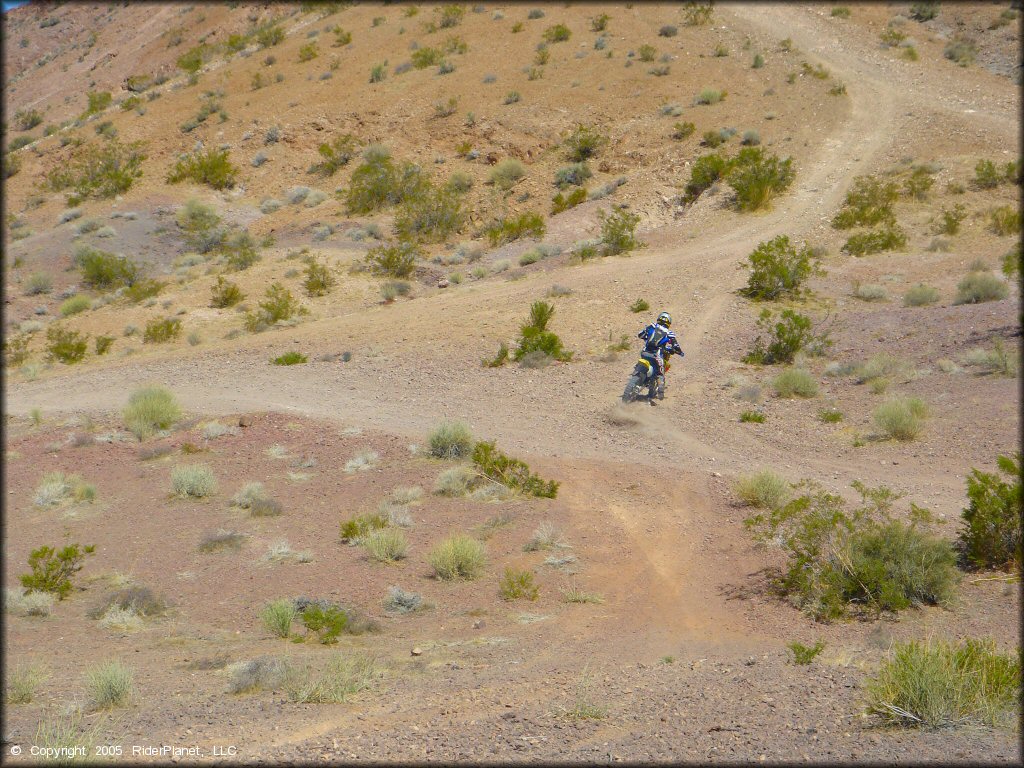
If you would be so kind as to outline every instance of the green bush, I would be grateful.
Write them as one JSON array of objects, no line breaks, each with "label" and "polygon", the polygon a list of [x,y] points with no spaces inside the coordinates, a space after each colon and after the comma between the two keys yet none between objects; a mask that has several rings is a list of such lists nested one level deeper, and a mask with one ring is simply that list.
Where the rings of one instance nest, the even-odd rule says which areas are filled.
[{"label": "green bush", "polygon": [[144,343],[165,343],[177,339],[181,333],[181,320],[177,318],[153,318],[147,324],[144,331],[143,340]]},{"label": "green bush", "polygon": [[386,527],[388,523],[387,519],[378,513],[370,513],[357,516],[341,523],[340,530],[340,537],[342,541],[351,544],[357,544],[372,531]]},{"label": "green bush", "polygon": [[221,219],[212,206],[206,205],[194,198],[190,198],[178,212],[176,218],[177,224],[184,234],[185,243],[188,248],[202,254],[208,253],[217,249],[223,245],[226,235],[224,228],[220,226]]},{"label": "green bush", "polygon": [[750,273],[746,288],[741,292],[747,297],[760,300],[773,300],[783,296],[799,295],[801,284],[814,274],[824,274],[819,265],[819,259],[806,243],[799,249],[789,241],[788,236],[781,235],[769,241],[762,241],[748,257]]},{"label": "green bush", "polygon": [[1021,230],[1021,216],[1020,212],[1017,208],[1010,206],[1001,206],[990,211],[990,219],[992,231],[999,236],[1003,236],[1015,234],[1019,234]]},{"label": "green bush", "polygon": [[217,484],[215,476],[209,466],[202,464],[175,466],[171,472],[172,489],[174,494],[182,498],[202,498],[215,494],[217,489]]},{"label": "green bush", "polygon": [[333,176],[336,172],[349,163],[355,154],[357,141],[350,133],[336,137],[329,142],[320,143],[318,151],[323,160],[312,167],[311,171],[327,177]]},{"label": "green bush", "polygon": [[902,228],[895,224],[891,224],[880,229],[867,231],[850,237],[842,247],[843,252],[856,256],[861,256],[889,250],[896,250],[903,249],[906,244],[906,236]]},{"label": "green bush", "polygon": [[794,397],[811,398],[816,396],[818,392],[818,384],[816,378],[809,371],[799,368],[788,368],[781,373],[772,380],[772,385],[777,395],[783,398],[790,398]]},{"label": "green bush", "polygon": [[298,53],[298,61],[302,63],[310,61],[318,57],[318,49],[315,42],[311,42],[300,46]]},{"label": "green bush", "polygon": [[60,304],[59,312],[62,317],[68,317],[72,315],[77,314],[86,310],[91,306],[91,300],[86,296],[79,294],[69,298]]},{"label": "green bush", "polygon": [[270,603],[261,611],[260,618],[266,628],[274,635],[281,638],[287,638],[291,632],[291,625],[297,615],[297,611],[293,602],[287,599],[280,599]]},{"label": "green bush", "polygon": [[486,561],[486,549],[482,543],[465,534],[454,534],[435,546],[429,556],[429,562],[437,578],[447,581],[462,579],[471,580],[477,578],[483,571]]},{"label": "green bush", "polygon": [[998,187],[1003,180],[995,164],[989,160],[983,159],[978,161],[975,167],[975,177],[974,182],[976,187],[980,189],[992,189]]},{"label": "green bush", "polygon": [[809,665],[813,660],[825,647],[825,643],[819,640],[812,646],[805,646],[798,642],[792,642],[786,645],[793,654],[795,665]]},{"label": "green bush", "polygon": [[336,282],[327,265],[320,263],[311,257],[307,262],[305,270],[305,278],[303,282],[303,287],[307,295],[311,297],[319,297],[329,294]]},{"label": "green bush", "polygon": [[83,566],[86,556],[94,553],[95,545],[81,546],[77,544],[70,544],[58,551],[45,545],[31,552],[28,561],[30,573],[20,575],[20,581],[23,587],[30,592],[44,592],[57,595],[59,600],[63,600],[71,591],[73,587],[71,579]]},{"label": "green bush", "polygon": [[708,88],[704,88],[695,99],[695,103],[699,105],[713,105],[718,103],[724,99],[727,94],[724,90]]},{"label": "green bush", "polygon": [[525,212],[519,215],[507,218],[496,222],[486,229],[490,243],[494,246],[509,243],[524,237],[543,238],[546,231],[546,226],[542,216],[534,212]]},{"label": "green bush", "polygon": [[547,325],[554,313],[554,306],[544,301],[536,301],[531,305],[530,319],[520,327],[520,339],[514,354],[514,359],[519,362],[532,353],[540,352],[551,358],[562,361],[569,361],[572,357],[572,353],[564,350],[562,342],[558,336],[552,332],[547,330]]},{"label": "green bush", "polygon": [[238,271],[245,270],[260,260],[259,244],[247,230],[242,230],[225,239],[219,249],[223,256],[228,269]]},{"label": "green bush", "polygon": [[94,709],[100,710],[125,705],[131,696],[133,681],[132,673],[128,668],[118,661],[110,661],[86,670],[86,683],[90,705]]},{"label": "green bush", "polygon": [[836,408],[830,407],[831,408],[822,409],[818,414],[818,418],[824,423],[837,423],[843,420],[843,413]]},{"label": "green bush", "polygon": [[444,59],[445,53],[439,49],[425,46],[412,52],[411,59],[412,66],[418,69],[423,69],[439,65]]},{"label": "green bush", "polygon": [[334,657],[329,660],[322,671],[315,673],[308,669],[291,668],[284,680],[289,700],[295,703],[317,704],[326,703],[341,703],[347,701],[350,696],[368,687],[377,673],[373,661],[362,654],[355,654],[343,657]]},{"label": "green bush", "polygon": [[479,442],[473,447],[472,460],[482,475],[512,490],[538,497],[555,498],[560,484],[556,481],[545,481],[535,474],[531,473],[528,465],[523,461],[509,457],[497,450],[494,441],[489,442]]},{"label": "green bush", "polygon": [[83,276],[83,282],[90,287],[105,289],[113,289],[124,286],[130,286],[135,283],[139,276],[139,268],[137,264],[124,256],[120,256],[88,246],[80,246],[75,251],[74,262],[81,271]]},{"label": "green bush", "polygon": [[867,681],[866,689],[869,712],[876,713],[890,723],[903,726],[938,728],[966,724],[1003,725],[1017,721],[1020,709],[1021,662],[1019,652],[999,654],[993,641],[968,638],[955,644],[941,639],[895,644],[877,673]]},{"label": "green bush", "polygon": [[751,350],[742,360],[747,363],[765,364],[792,363],[796,354],[802,350],[818,351],[825,348],[831,344],[827,334],[816,335],[812,329],[812,322],[810,318],[789,309],[782,310],[777,321],[773,322],[774,316],[770,310],[766,309],[761,312],[756,326],[763,332],[771,334],[767,343],[763,339],[761,333],[756,337]]},{"label": "green bush", "polygon": [[958,34],[945,47],[943,51],[945,58],[953,61],[961,67],[966,67],[975,61],[978,51],[976,43],[971,39]]},{"label": "green bush", "polygon": [[561,192],[557,193],[552,200],[552,204],[551,215],[555,215],[564,211],[572,208],[586,201],[588,194],[586,188],[579,187],[566,195]]},{"label": "green bush", "polygon": [[55,323],[48,328],[46,333],[47,343],[47,358],[52,361],[58,361],[68,365],[76,363],[82,360],[86,353],[88,345],[88,336]]},{"label": "green bush", "polygon": [[46,176],[46,185],[54,191],[74,190],[68,197],[69,206],[88,198],[109,199],[127,192],[142,175],[141,165],[146,158],[143,142],[122,143],[113,138],[100,143],[79,148],[66,163],[60,164]]},{"label": "green bush", "polygon": [[398,235],[403,238],[434,242],[443,242],[463,227],[466,217],[460,192],[453,185],[444,185],[437,188],[427,183],[417,194],[406,196],[395,218],[394,226]]},{"label": "green bush", "polygon": [[109,92],[87,92],[87,108],[82,117],[89,116],[103,111],[109,107],[112,102],[112,94]]},{"label": "green bush", "polygon": [[572,162],[582,162],[597,155],[608,142],[608,137],[600,132],[596,127],[578,124],[563,142],[567,158]]},{"label": "green bush", "polygon": [[525,176],[525,169],[521,162],[513,158],[508,158],[495,165],[489,174],[487,183],[492,184],[497,188],[503,190],[510,189],[518,181]]},{"label": "green bush", "polygon": [[297,351],[290,351],[271,360],[272,364],[280,366],[287,366],[306,363],[308,360],[307,356]]},{"label": "green bush", "polygon": [[740,423],[764,423],[766,420],[766,416],[763,412],[752,410],[746,410],[741,413],[739,419]]},{"label": "green bush", "polygon": [[847,192],[843,207],[833,219],[832,226],[838,229],[848,229],[855,226],[873,226],[879,224],[895,224],[895,217],[891,207],[899,198],[899,189],[894,181],[884,182],[870,176],[859,176],[854,179],[851,189]]},{"label": "green bush", "polygon": [[125,425],[140,441],[160,430],[168,429],[181,418],[181,410],[172,393],[164,387],[156,386],[148,386],[136,390],[132,393],[122,414]]},{"label": "green bush", "polygon": [[1019,365],[1019,355],[1016,349],[1006,347],[1000,338],[995,338],[992,349],[975,349],[969,352],[965,362],[969,365],[976,366],[984,373],[992,373],[1013,378],[1017,376]]},{"label": "green bush", "polygon": [[349,213],[359,214],[371,213],[382,208],[398,204],[408,198],[413,198],[421,195],[429,181],[419,167],[409,162],[395,163],[386,149],[379,146],[372,146],[364,152],[364,162],[353,171],[346,197],[346,205]]},{"label": "green bush", "polygon": [[31,110],[20,110],[15,113],[13,117],[13,123],[15,128],[20,131],[28,131],[39,125],[43,122],[43,115],[37,110]]},{"label": "green bush", "polygon": [[523,570],[506,567],[503,575],[499,583],[499,593],[502,599],[508,601],[523,599],[534,601],[539,597],[539,587],[535,584],[533,571]]},{"label": "green bush", "polygon": [[[24,333],[17,336],[9,336],[3,340],[3,349],[5,365],[9,369],[19,366],[26,362],[32,354],[28,347],[31,339],[31,334]],[[505,349],[507,357],[507,346]]]},{"label": "green bush", "polygon": [[767,469],[739,477],[735,485],[735,491],[740,500],[746,505],[757,508],[774,510],[784,505],[792,496],[790,484],[779,474]]},{"label": "green bush", "polygon": [[219,150],[211,148],[205,151],[199,151],[179,157],[166,178],[168,183],[177,183],[187,180],[200,184],[205,184],[216,190],[228,189],[234,187],[239,169],[230,162],[228,149]]},{"label": "green bush", "polygon": [[601,243],[605,254],[610,255],[620,254],[646,245],[635,236],[635,231],[640,219],[639,215],[628,211],[623,208],[616,208],[609,214],[602,210],[597,213],[601,226]]},{"label": "green bush", "polygon": [[737,207],[742,211],[752,211],[766,207],[776,194],[785,190],[792,184],[795,174],[792,165],[792,157],[781,161],[776,155],[767,155],[762,147],[744,147],[732,162],[732,168],[727,177],[727,181],[736,194]]},{"label": "green bush", "polygon": [[332,605],[325,607],[315,604],[310,604],[304,608],[301,613],[302,620],[305,626],[309,631],[317,633],[320,642],[325,645],[336,643],[340,635],[346,628],[349,622],[349,616],[344,610],[337,606]]},{"label": "green bush", "polygon": [[150,278],[139,280],[124,290],[123,297],[128,301],[136,304],[148,299],[157,296],[166,287],[167,283]]},{"label": "green bush", "polygon": [[383,528],[371,532],[361,539],[360,543],[372,558],[380,562],[394,562],[405,558],[408,550],[408,541],[405,535],[401,530],[392,528]]},{"label": "green bush", "polygon": [[712,153],[698,158],[693,164],[691,172],[691,177],[684,190],[684,201],[693,202],[706,190],[710,188],[715,182],[723,178],[730,169],[730,163],[725,157]]},{"label": "green bush", "polygon": [[966,560],[974,567],[1013,570],[1024,561],[1022,554],[1021,513],[1022,500],[1020,462],[1020,453],[1010,456],[999,455],[997,462],[999,471],[1008,477],[1004,480],[996,473],[987,473],[973,468],[967,479],[967,494],[970,505],[962,512],[963,526],[959,534],[959,546]]},{"label": "green bush", "polygon": [[461,422],[444,421],[428,435],[429,452],[431,456],[444,459],[452,459],[465,457],[471,453],[473,446],[472,436],[468,426]]},{"label": "green bush", "polygon": [[592,173],[588,165],[584,162],[576,162],[558,169],[555,175],[555,185],[564,190],[570,186],[580,186],[584,184],[586,180],[592,177]]},{"label": "green bush", "polygon": [[52,278],[49,273],[41,272],[36,272],[29,276],[25,281],[23,291],[26,296],[30,296],[50,293],[52,289]]},{"label": "green bush", "polygon": [[419,250],[413,242],[400,240],[390,244],[382,244],[371,249],[367,253],[365,260],[371,272],[376,275],[397,278],[407,278],[413,273]]},{"label": "green bush", "polygon": [[285,32],[280,26],[274,25],[265,25],[256,31],[256,42],[263,48],[271,47],[280,44],[285,39]]},{"label": "green bush", "polygon": [[989,271],[971,271],[958,284],[954,304],[970,304],[1001,300],[1007,298],[1009,294],[1009,289],[1006,283],[993,273]]},{"label": "green bush", "polygon": [[749,517],[744,523],[760,542],[780,544],[789,559],[777,585],[816,620],[828,621],[853,611],[875,614],[885,611],[895,612],[917,604],[947,605],[953,599],[957,578],[954,552],[949,542],[925,530],[929,517],[927,511],[911,504],[912,522],[908,524],[890,517],[890,509],[899,496],[884,487],[871,489],[856,481],[854,486],[862,496],[862,506],[848,512],[842,496],[830,494],[812,485],[809,493],[799,496],[780,508]]},{"label": "green bush", "polygon": [[483,359],[482,362],[483,367],[487,367],[494,368],[503,366],[509,360],[509,347],[505,342],[501,342],[497,353],[493,359]]},{"label": "green bush", "polygon": [[545,30],[543,34],[543,39],[549,43],[561,42],[569,40],[571,36],[571,32],[567,26],[563,24],[557,24]]},{"label": "green bush", "polygon": [[928,414],[927,405],[917,397],[907,397],[894,399],[886,402],[876,408],[873,414],[873,420],[877,428],[890,437],[902,441],[910,441],[916,438],[924,428],[924,421]]},{"label": "green bush", "polygon": [[674,124],[671,136],[674,140],[685,140],[695,132],[695,124],[691,122],[678,122]]},{"label": "green bush", "polygon": [[305,308],[300,305],[288,289],[279,283],[274,282],[266,291],[264,301],[260,302],[258,311],[247,313],[245,323],[248,331],[257,332],[280,322],[286,321],[306,312]]},{"label": "green bush", "polygon": [[920,283],[907,290],[903,298],[904,306],[911,307],[925,306],[939,301],[939,292],[936,288]]},{"label": "green bush", "polygon": [[919,200],[923,200],[927,199],[928,193],[934,183],[930,170],[924,166],[917,166],[912,171],[910,175],[904,182],[904,191],[907,196]]},{"label": "green bush", "polygon": [[216,283],[211,288],[212,295],[211,302],[211,307],[218,308],[227,308],[235,305],[241,302],[245,297],[241,291],[237,284],[228,281],[222,276],[218,276]]},{"label": "green bush", "polygon": [[649,310],[650,306],[644,299],[640,298],[635,301],[631,306],[630,304],[629,310],[634,313],[640,313]]}]

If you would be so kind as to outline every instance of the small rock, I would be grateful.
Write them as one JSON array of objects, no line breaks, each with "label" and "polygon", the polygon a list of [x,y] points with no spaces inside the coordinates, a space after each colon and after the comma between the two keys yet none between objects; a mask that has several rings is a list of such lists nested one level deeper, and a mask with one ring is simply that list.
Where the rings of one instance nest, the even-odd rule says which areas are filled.
[{"label": "small rock", "polygon": [[443,279],[438,282],[437,287],[443,289],[449,287],[450,283],[447,279]]},{"label": "small rock", "polygon": [[238,424],[239,427],[246,428],[252,426],[254,422],[252,415],[243,415],[239,417]]},{"label": "small rock", "polygon": [[414,647],[411,651],[411,655],[414,656],[419,656],[423,654],[422,649],[418,647]]}]

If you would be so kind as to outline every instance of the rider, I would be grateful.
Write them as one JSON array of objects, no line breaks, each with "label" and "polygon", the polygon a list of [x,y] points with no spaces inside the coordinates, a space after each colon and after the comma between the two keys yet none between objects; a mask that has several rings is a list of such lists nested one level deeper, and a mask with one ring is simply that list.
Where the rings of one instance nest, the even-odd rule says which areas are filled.
[{"label": "rider", "polygon": [[665,379],[665,357],[673,354],[677,354],[682,357],[684,353],[680,347],[674,333],[670,329],[672,322],[671,315],[667,312],[661,312],[655,322],[645,328],[638,334],[638,338],[645,340],[645,347],[640,356],[655,365],[656,377],[648,391],[648,396],[653,406],[655,391],[659,400],[664,399]]}]

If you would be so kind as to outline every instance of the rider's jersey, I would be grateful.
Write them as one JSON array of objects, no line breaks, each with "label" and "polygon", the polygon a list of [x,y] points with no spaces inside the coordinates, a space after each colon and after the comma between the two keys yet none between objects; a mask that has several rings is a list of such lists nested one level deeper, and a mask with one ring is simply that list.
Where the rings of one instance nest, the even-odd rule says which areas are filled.
[{"label": "rider's jersey", "polygon": [[646,327],[637,336],[646,342],[644,351],[655,357],[659,362],[663,362],[665,354],[681,354],[682,351],[673,332],[664,326],[655,323]]}]

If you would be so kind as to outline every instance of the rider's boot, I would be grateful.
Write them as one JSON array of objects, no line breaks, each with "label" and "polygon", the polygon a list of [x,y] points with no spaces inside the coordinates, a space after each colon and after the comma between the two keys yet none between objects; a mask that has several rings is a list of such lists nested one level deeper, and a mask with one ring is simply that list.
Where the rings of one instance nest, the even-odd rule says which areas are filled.
[{"label": "rider's boot", "polygon": [[660,374],[657,379],[657,385],[656,389],[657,393],[657,400],[664,400],[665,389],[666,385],[665,376]]}]

